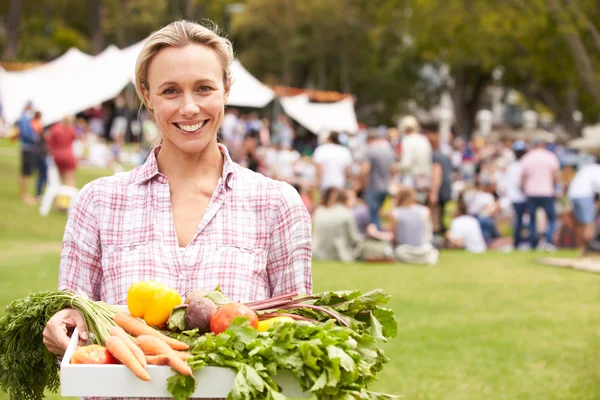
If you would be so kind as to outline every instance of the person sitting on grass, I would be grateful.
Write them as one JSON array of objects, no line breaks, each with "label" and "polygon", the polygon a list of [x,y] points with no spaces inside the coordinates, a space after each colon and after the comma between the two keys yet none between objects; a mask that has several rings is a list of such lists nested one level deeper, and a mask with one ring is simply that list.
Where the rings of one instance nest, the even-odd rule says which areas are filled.
[{"label": "person sitting on grass", "polygon": [[448,247],[457,249],[458,248],[463,248],[472,253],[485,253],[487,246],[482,233],[481,227],[477,219],[468,213],[467,205],[461,196],[457,203],[455,218],[451,221],[450,230],[446,233]]},{"label": "person sitting on grass", "polygon": [[344,190],[336,187],[331,187],[326,189],[323,196],[321,205],[314,211],[313,218],[313,258],[321,260],[337,260],[345,262],[350,262],[355,261],[356,247],[362,239],[357,227],[355,218],[353,212],[346,204],[347,196]]},{"label": "person sitting on grass", "polygon": [[392,212],[393,222],[393,229],[395,249],[395,256],[398,261],[413,264],[427,264],[432,265],[437,262],[439,255],[439,251],[431,244],[432,238],[432,227],[431,214],[429,209],[423,205],[417,204],[415,200],[416,194],[414,189],[407,187],[400,187],[394,199],[395,207]]}]

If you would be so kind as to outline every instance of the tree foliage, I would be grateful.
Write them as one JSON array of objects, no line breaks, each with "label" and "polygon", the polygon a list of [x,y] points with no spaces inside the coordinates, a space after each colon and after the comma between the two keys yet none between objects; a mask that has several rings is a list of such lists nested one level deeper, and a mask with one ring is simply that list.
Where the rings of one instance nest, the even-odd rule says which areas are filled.
[{"label": "tree foliage", "polygon": [[[600,112],[600,11],[595,0],[242,0],[44,0],[8,0],[0,3],[0,19],[5,30],[0,30],[0,51],[4,60],[45,61],[56,57],[72,46],[93,54],[113,43],[121,47],[133,44],[168,22],[183,18],[192,20],[211,19],[227,31],[242,62],[254,75],[267,83],[348,92],[356,95],[359,118],[368,123],[393,123],[394,117],[405,111],[408,100],[415,100],[419,105],[427,107],[434,103],[442,90],[449,90],[454,101],[458,132],[467,136],[473,131],[475,113],[486,101],[486,89],[493,81],[493,71],[500,66],[505,71],[501,84],[521,90],[531,102],[544,104],[569,131],[576,131],[572,116],[574,110],[581,110],[587,120],[595,120]],[[443,65],[449,68],[448,80],[422,71],[439,71]]]}]

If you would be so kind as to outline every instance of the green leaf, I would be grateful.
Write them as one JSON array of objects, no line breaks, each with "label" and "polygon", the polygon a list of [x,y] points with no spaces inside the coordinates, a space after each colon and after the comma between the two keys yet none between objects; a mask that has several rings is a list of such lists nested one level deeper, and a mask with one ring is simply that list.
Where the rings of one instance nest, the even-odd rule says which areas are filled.
[{"label": "green leaf", "polygon": [[373,310],[372,317],[378,320],[382,327],[383,336],[387,338],[394,338],[397,336],[398,328],[396,319],[392,310],[385,308],[380,307]]},{"label": "green leaf", "polygon": [[171,314],[167,323],[167,327],[169,330],[186,331],[185,317],[186,307],[182,307],[172,310]]},{"label": "green leaf", "polygon": [[352,373],[356,372],[356,366],[354,360],[345,352],[340,348],[332,345],[327,347],[328,356],[331,360],[338,359],[340,362],[340,366],[345,370]]},{"label": "green leaf", "polygon": [[258,335],[258,331],[251,326],[250,326],[248,317],[238,317],[240,316],[234,318],[225,332],[231,335],[246,345],[250,343],[255,340]]},{"label": "green leaf", "polygon": [[190,398],[193,393],[195,389],[196,383],[194,377],[185,376],[181,374],[177,374],[172,376],[167,379],[167,388],[175,400],[186,400]]}]

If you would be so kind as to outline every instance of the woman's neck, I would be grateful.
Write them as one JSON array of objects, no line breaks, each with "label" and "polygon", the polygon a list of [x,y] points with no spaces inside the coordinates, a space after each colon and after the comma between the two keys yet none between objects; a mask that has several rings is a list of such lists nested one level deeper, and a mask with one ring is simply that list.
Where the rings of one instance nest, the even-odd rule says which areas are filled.
[{"label": "woman's neck", "polygon": [[169,142],[165,142],[162,146],[157,156],[157,160],[159,171],[168,177],[170,181],[200,181],[218,179],[222,174],[224,158],[216,144],[207,146],[201,153],[187,153],[179,149]]}]

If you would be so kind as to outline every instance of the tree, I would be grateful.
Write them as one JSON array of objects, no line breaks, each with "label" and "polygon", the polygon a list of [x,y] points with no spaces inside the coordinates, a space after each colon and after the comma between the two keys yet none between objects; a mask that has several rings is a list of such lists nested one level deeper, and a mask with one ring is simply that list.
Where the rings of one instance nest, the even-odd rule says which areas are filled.
[{"label": "tree", "polygon": [[7,39],[4,51],[3,58],[9,60],[13,60],[17,58],[18,44],[19,32],[21,16],[22,0],[10,0],[7,22]]}]

